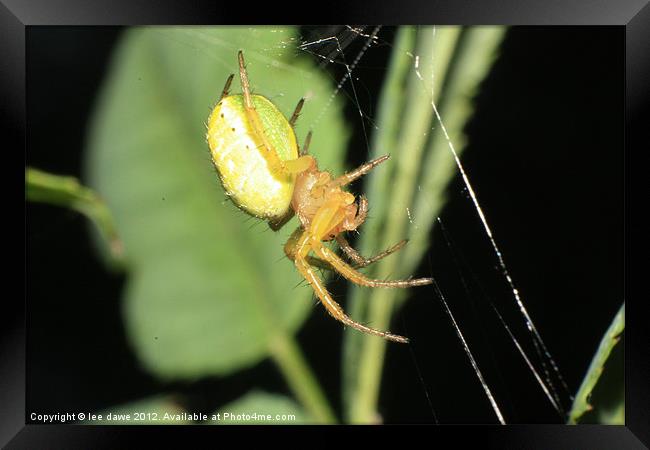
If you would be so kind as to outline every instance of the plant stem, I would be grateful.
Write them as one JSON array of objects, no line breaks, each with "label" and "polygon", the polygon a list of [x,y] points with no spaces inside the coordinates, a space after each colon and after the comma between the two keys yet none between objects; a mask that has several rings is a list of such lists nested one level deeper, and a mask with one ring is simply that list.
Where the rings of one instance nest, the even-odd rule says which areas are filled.
[{"label": "plant stem", "polygon": [[270,341],[270,355],[282,373],[290,388],[299,401],[316,422],[326,424],[335,424],[337,421],[334,413],[304,357],[294,338],[286,333],[280,332]]},{"label": "plant stem", "polygon": [[[401,27],[397,32],[388,72],[380,99],[378,111],[378,122],[383,125],[372,136],[370,160],[384,154],[396,152],[398,145],[398,136],[400,124],[400,115],[394,112],[402,110],[405,103],[404,88],[413,59],[411,55],[414,50],[416,34],[415,27]],[[343,350],[342,374],[343,378],[343,404],[346,411],[350,411],[358,382],[358,364],[362,342],[365,336],[360,333],[352,332],[345,335]],[[393,170],[393,166],[389,161],[367,178],[369,186],[366,192],[371,201],[380,200],[373,203],[373,215],[384,217],[386,206],[381,200],[388,197]],[[362,237],[364,248],[377,248],[382,225],[380,220],[366,221]],[[348,311],[351,317],[357,318],[366,316],[367,299],[363,298],[361,290],[354,290],[354,295],[350,296]]]},{"label": "plant stem", "polygon": [[[434,77],[434,65],[428,60],[429,55],[437,55],[436,67],[443,75],[452,55],[459,33],[458,28],[447,28],[436,36],[432,27],[426,27],[419,30],[417,36],[417,55],[424,55],[425,58],[413,61],[413,67],[408,76],[406,110],[400,115],[402,119],[398,141],[400,147],[398,157],[393,160],[394,174],[390,177],[393,181],[383,198],[385,205],[384,227],[383,232],[377,240],[379,248],[384,248],[402,239],[405,235],[409,216],[403,212],[411,203],[417,182],[421,158],[430,131],[433,112],[431,106],[431,99],[426,94],[428,89],[421,83],[433,80],[436,87],[430,86],[436,96],[445,77]],[[361,346],[354,397],[349,410],[349,420],[354,423],[366,423],[375,421],[377,416],[376,409],[386,346],[385,340],[365,336],[361,341]],[[389,325],[397,292],[393,290],[377,290],[371,293],[355,290],[354,294],[358,295],[369,305],[365,321],[380,329],[386,329]],[[399,271],[402,259],[397,255],[379,262],[372,275],[381,279],[395,276],[395,272]],[[362,239],[362,247],[367,254],[375,251],[366,248]]]},{"label": "plant stem", "polygon": [[589,403],[589,398],[601,375],[605,364],[613,348],[620,341],[620,335],[623,331],[625,327],[625,304],[623,303],[603,337],[587,371],[585,377],[575,398],[569,417],[568,424],[577,424],[577,422],[583,414],[592,409],[592,407]]},{"label": "plant stem", "polygon": [[[393,162],[395,168],[383,189],[373,180],[369,194],[375,221],[384,224],[384,228],[375,228],[379,235],[373,238],[362,234],[361,246],[362,252],[371,253],[395,243],[406,236],[413,238],[401,255],[396,255],[379,262],[372,273],[375,278],[398,278],[410,275],[426,251],[430,230],[444,203],[444,190],[457,171],[445,138],[433,114],[432,100],[437,105],[459,154],[463,145],[462,128],[472,111],[471,103],[478,86],[489,70],[504,29],[495,27],[476,27],[461,33],[458,27],[420,28],[417,37],[417,54],[419,58],[409,76],[406,109],[402,111],[393,107],[392,113],[400,115],[399,156]],[[357,360],[346,359],[347,364],[354,364],[356,376],[346,376],[348,401],[347,406],[348,419],[356,424],[376,421],[380,382],[387,341],[372,337],[349,337],[351,348],[347,354],[356,354]],[[355,288],[352,294],[354,307],[366,314],[360,315],[361,320],[381,329],[388,329],[395,303],[406,295],[406,291],[390,290],[363,291]]]},{"label": "plant stem", "polygon": [[106,204],[94,191],[82,185],[76,177],[55,175],[33,168],[27,168],[25,173],[26,193],[27,200],[70,208],[83,214],[93,222],[107,246],[113,263],[119,263],[123,257],[123,245],[120,239],[112,216]]},{"label": "plant stem", "polygon": [[[457,153],[461,154],[466,143],[463,127],[474,111],[473,100],[478,91],[479,86],[492,66],[496,51],[504,35],[504,27],[472,27],[464,32],[457,45],[455,58],[446,75],[444,88],[437,106]],[[446,138],[437,122],[422,165],[424,175],[419,182],[420,186],[413,203],[411,212],[418,226],[412,228],[410,235],[411,240],[403,255],[403,260],[416,265],[425,253],[429,243],[430,230],[446,201],[445,189],[458,172],[454,159]],[[412,270],[407,262],[407,270]]]}]

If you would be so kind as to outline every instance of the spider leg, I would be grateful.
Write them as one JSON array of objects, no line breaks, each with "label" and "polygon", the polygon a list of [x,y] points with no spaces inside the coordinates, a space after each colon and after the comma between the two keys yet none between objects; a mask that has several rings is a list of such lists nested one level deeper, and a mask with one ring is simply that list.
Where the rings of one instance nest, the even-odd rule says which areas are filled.
[{"label": "spider leg", "polygon": [[[345,241],[348,247],[346,249],[339,241],[339,244],[346,254],[354,263],[353,267],[356,269],[366,267],[401,249],[408,241],[406,240],[402,240],[397,244],[382,252],[370,258],[365,258],[354,249]],[[306,255],[305,260],[312,266],[332,271],[336,271],[336,269],[327,261],[323,259],[309,255]],[[291,255],[287,255],[290,259],[295,260]]]},{"label": "spider leg", "polygon": [[374,263],[399,250],[409,241],[405,239],[401,241],[382,252],[372,257],[368,258],[363,257],[358,251],[354,249],[342,235],[337,235],[336,240],[340,247],[344,252],[354,263],[354,269],[362,268]]},{"label": "spider leg", "polygon": [[372,287],[399,288],[405,288],[432,284],[433,278],[426,278],[402,280],[392,280],[388,281],[375,279],[371,279],[356,270],[345,262],[332,251],[326,247],[320,242],[312,242],[311,247],[317,256],[326,261],[338,272],[350,281],[363,286]]},{"label": "spider leg", "polygon": [[404,337],[372,328],[357,322],[347,316],[342,308],[331,296],[324,285],[323,281],[315,274],[313,269],[307,262],[305,257],[310,248],[309,243],[312,239],[308,231],[304,232],[300,237],[296,236],[301,229],[299,228],[290,238],[287,244],[292,247],[287,253],[293,255],[294,262],[298,270],[311,286],[321,302],[331,316],[345,325],[360,331],[385,338],[385,339],[400,343],[408,343],[408,339]]},{"label": "spider leg", "polygon": [[[292,234],[289,238],[285,244],[284,249],[286,256],[291,260],[295,262],[296,256],[296,248],[298,240],[302,236],[303,230],[301,227],[298,227]],[[334,268],[327,262],[319,258],[307,255],[303,257],[308,263],[311,266],[334,271]]]},{"label": "spider leg", "polygon": [[365,196],[361,195],[359,198],[357,214],[354,220],[354,229],[358,228],[366,219],[368,211],[368,202]]},{"label": "spider leg", "polygon": [[334,301],[320,279],[316,276],[311,268],[304,259],[300,258],[296,260],[296,266],[301,274],[310,284],[329,314],[337,320],[350,327],[366,333],[382,337],[388,340],[400,343],[409,343],[407,338],[387,332],[381,331],[364,325],[355,321],[346,315],[344,311],[338,303]]},{"label": "spider leg", "polygon": [[[307,233],[310,238],[309,243],[310,248],[305,250],[299,249],[305,258],[309,250],[313,250],[316,256],[330,264],[333,268],[347,279],[359,285],[370,287],[403,288],[432,284],[433,279],[428,278],[401,280],[394,280],[388,281],[368,278],[345,262],[330,249],[323,245],[322,241],[323,237],[328,235],[333,228],[344,219],[345,212],[341,205],[345,205],[345,197],[342,195],[333,198],[321,206],[313,218]],[[299,241],[296,245],[301,245]]]},{"label": "spider leg", "polygon": [[380,157],[366,163],[356,169],[341,176],[335,179],[330,182],[330,186],[336,186],[340,187],[348,184],[360,177],[366,174],[376,166],[385,161],[391,156],[385,155]]},{"label": "spider leg", "polygon": [[305,139],[305,141],[301,150],[300,151],[300,156],[308,155],[308,151],[312,136],[312,131],[309,131]]},{"label": "spider leg", "polygon": [[271,169],[274,173],[285,175],[301,173],[310,168],[315,162],[311,156],[305,155],[292,160],[281,160],[276,151],[269,141],[266,135],[260,118],[253,103],[248,76],[246,70],[242,51],[239,51],[238,56],[241,82],[244,100],[244,109],[251,127],[261,142],[266,151],[266,157]]},{"label": "spider leg", "polygon": [[292,115],[289,121],[290,124],[293,128],[299,116],[301,110],[304,104],[304,98],[301,98],[296,106]]},{"label": "spider leg", "polygon": [[289,222],[294,215],[294,211],[290,208],[284,216],[279,219],[275,221],[269,221],[269,226],[273,231],[277,231],[281,229],[285,224]]},{"label": "spider leg", "polygon": [[230,75],[226,81],[220,97],[219,100],[220,101],[229,94],[229,90],[233,79],[234,78],[234,74],[230,74]]},{"label": "spider leg", "polygon": [[[404,240],[401,241],[384,251],[370,258],[366,258],[359,254],[348,242],[343,235],[339,234],[336,237],[337,242],[346,255],[354,262],[354,268],[360,268],[365,267],[401,249],[408,241]],[[354,229],[358,228],[366,219],[368,211],[368,202],[365,196],[360,196],[359,199],[357,214],[354,220]]]},{"label": "spider leg", "polygon": [[303,233],[302,227],[298,226],[291,235],[286,242],[284,247],[284,251],[286,255],[290,260],[295,261],[296,257],[296,253],[298,250],[298,243]]}]

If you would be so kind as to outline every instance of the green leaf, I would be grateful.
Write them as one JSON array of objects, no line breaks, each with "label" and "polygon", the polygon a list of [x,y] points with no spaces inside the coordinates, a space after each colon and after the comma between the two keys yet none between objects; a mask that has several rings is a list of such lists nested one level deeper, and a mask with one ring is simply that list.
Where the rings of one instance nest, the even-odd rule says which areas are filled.
[{"label": "green leaf", "polygon": [[[301,96],[307,99],[296,130],[300,141],[311,126],[315,132],[310,149],[322,166],[339,173],[348,133],[341,119],[341,96],[331,97],[334,86],[309,58],[295,50],[298,40],[296,28],[259,27],[177,28],[160,27],[129,29],[116,55],[95,114],[87,152],[87,173],[91,185],[101,192],[114,215],[131,271],[125,293],[123,309],[128,337],[143,366],[162,379],[195,379],[211,375],[226,375],[256,363],[268,355],[277,337],[296,332],[313,306],[309,287],[296,287],[301,281],[292,264],[284,257],[282,246],[296,224],[295,219],[278,233],[271,232],[267,225],[240,212],[226,198],[211,163],[205,138],[205,122],[229,74],[238,72],[237,51],[243,49],[253,90],[270,98],[289,117]],[[230,92],[241,92],[237,77]]]},{"label": "green leaf", "polygon": [[575,398],[569,417],[569,424],[586,423],[624,424],[624,401],[623,346],[619,343],[625,328],[625,305],[623,304],[617,313],[608,329],[604,335],[589,367],[587,373]]},{"label": "green leaf", "polygon": [[313,421],[294,401],[282,395],[272,394],[260,391],[252,391],[239,399],[221,408],[216,412],[217,418],[213,423],[218,424],[272,424],[276,425],[291,424],[301,424],[312,423]]},{"label": "green leaf", "polygon": [[95,413],[96,417],[92,419],[88,416],[83,424],[94,425],[92,424],[131,425],[179,424],[177,425],[190,424],[194,423],[185,413],[184,408],[179,405],[172,396],[165,395],[161,395],[121,405]]}]

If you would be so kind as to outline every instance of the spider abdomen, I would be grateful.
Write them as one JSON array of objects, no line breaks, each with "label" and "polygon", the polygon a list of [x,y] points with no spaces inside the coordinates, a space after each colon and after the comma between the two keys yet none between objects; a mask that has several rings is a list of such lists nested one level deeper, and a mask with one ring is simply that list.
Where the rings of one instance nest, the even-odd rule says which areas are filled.
[{"label": "spider abdomen", "polygon": [[[294,188],[295,176],[277,175],[270,170],[262,139],[253,130],[246,115],[243,95],[231,95],[223,98],[212,111],[208,120],[207,138],[213,162],[219,174],[224,189],[236,205],[250,214],[268,220],[281,218],[289,209]],[[298,158],[298,147],[294,131],[286,118],[268,99],[259,95],[253,95],[252,100],[262,123],[266,139],[274,148],[280,159],[284,161]]]}]

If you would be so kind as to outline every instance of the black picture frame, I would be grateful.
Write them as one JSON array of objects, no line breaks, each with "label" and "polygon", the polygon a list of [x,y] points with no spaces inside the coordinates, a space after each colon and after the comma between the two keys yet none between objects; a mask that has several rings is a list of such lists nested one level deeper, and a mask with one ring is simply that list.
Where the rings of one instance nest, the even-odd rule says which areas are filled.
[{"label": "black picture frame", "polygon": [[[625,356],[626,386],[626,426],[574,426],[550,425],[409,427],[405,432],[424,431],[432,443],[441,439],[459,445],[473,443],[490,448],[622,448],[644,448],[650,441],[650,412],[648,333],[642,307],[643,299],[632,296],[635,267],[631,260],[639,250],[636,243],[641,231],[640,226],[632,222],[631,207],[638,192],[630,189],[633,165],[638,164],[637,155],[648,148],[646,115],[650,97],[650,9],[646,0],[629,0],[616,2],[579,0],[555,2],[532,0],[487,1],[449,0],[430,2],[404,0],[400,2],[329,2],[326,8],[319,8],[318,22],[329,22],[473,24],[534,25],[618,25],[626,29],[625,97],[626,101],[626,172],[625,207],[626,275],[625,292],[627,324]],[[24,146],[26,132],[25,115],[25,27],[44,25],[109,25],[251,23],[262,20],[266,23],[294,23],[313,22],[315,18],[304,5],[255,5],[255,16],[240,4],[227,4],[208,1],[176,2],[114,1],[110,2],[58,1],[3,1],[0,7],[2,62],[2,121],[10,143],[5,152]],[[25,425],[25,305],[14,296],[8,296],[3,322],[0,369],[0,408],[3,412],[0,424],[0,442],[8,448],[125,448],[137,437],[152,440],[168,439],[171,435],[183,442],[197,434],[212,440],[217,432],[220,438],[243,429],[224,427],[112,427],[68,425]],[[362,429],[362,434],[391,432],[400,427]],[[279,437],[289,437],[283,428],[265,428]],[[335,440],[342,429],[334,428],[327,431]]]}]

